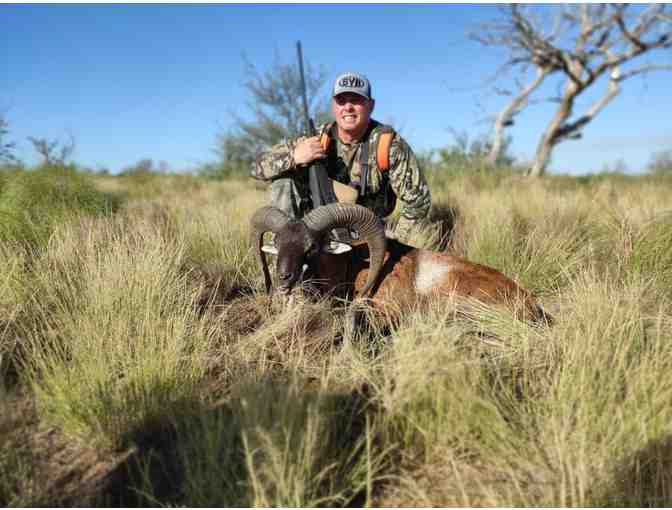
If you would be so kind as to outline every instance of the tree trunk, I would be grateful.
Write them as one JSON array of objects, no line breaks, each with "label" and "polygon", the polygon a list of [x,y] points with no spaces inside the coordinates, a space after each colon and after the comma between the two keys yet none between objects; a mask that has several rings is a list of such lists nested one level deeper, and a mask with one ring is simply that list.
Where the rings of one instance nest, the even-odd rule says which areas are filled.
[{"label": "tree trunk", "polygon": [[515,115],[526,106],[530,95],[539,87],[546,77],[552,70],[545,68],[543,69],[537,69],[537,75],[534,81],[526,87],[523,88],[519,93],[500,113],[495,120],[494,127],[493,143],[487,158],[488,163],[493,167],[496,163],[502,150],[504,137],[504,133],[506,125],[512,122]]},{"label": "tree trunk", "polygon": [[501,152],[503,143],[504,131],[504,124],[505,122],[504,113],[497,116],[497,118],[494,124],[494,130],[493,143],[490,151],[487,158],[487,163],[491,166],[495,166]]},{"label": "tree trunk", "polygon": [[528,173],[529,176],[536,177],[544,175],[551,156],[554,145],[552,141],[552,138],[545,135],[539,142],[532,165]]},{"label": "tree trunk", "polygon": [[544,175],[552,154],[553,149],[561,139],[561,131],[567,120],[571,116],[575,98],[582,89],[575,82],[570,79],[565,88],[559,107],[544,133],[537,147],[533,163],[528,173],[529,176],[538,177]]}]

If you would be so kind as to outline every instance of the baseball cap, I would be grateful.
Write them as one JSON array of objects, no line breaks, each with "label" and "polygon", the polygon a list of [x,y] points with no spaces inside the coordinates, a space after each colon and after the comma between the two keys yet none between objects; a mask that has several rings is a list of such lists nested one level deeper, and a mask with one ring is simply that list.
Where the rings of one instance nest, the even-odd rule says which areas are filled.
[{"label": "baseball cap", "polygon": [[337,77],[334,83],[332,97],[345,92],[351,92],[362,96],[371,99],[371,86],[369,80],[362,74],[354,72],[345,72]]}]

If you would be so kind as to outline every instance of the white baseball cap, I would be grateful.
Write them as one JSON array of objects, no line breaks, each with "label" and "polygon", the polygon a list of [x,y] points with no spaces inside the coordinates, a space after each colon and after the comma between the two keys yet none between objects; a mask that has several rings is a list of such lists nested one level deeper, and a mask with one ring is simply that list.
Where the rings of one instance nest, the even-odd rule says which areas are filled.
[{"label": "white baseball cap", "polygon": [[345,92],[351,92],[357,94],[371,100],[371,86],[369,80],[362,74],[354,72],[345,72],[337,77],[334,83],[332,97]]}]

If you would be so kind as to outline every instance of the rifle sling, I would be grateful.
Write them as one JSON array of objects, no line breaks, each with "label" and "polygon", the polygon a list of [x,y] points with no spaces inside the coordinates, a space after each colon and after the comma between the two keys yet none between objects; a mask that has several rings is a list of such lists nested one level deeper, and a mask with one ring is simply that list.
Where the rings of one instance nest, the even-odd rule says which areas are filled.
[{"label": "rifle sling", "polygon": [[369,168],[369,155],[370,135],[366,141],[362,144],[360,152],[360,192],[362,197],[366,195],[366,189],[368,180]]}]

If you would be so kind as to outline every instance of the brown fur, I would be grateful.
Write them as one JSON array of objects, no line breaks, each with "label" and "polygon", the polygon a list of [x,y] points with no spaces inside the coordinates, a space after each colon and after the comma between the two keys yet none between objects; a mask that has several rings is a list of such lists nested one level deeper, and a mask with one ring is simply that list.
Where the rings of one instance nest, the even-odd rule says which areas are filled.
[{"label": "brown fur", "polygon": [[[372,307],[387,316],[398,316],[411,306],[433,297],[468,297],[490,304],[508,306],[519,319],[537,321],[551,319],[541,308],[531,294],[500,272],[490,267],[479,264],[442,252],[432,252],[411,247],[389,239],[385,262],[377,283],[370,293]],[[359,246],[347,255],[333,255],[322,253],[316,271],[319,276],[314,282],[320,291],[343,297],[355,296],[366,283],[369,267],[367,246]],[[422,292],[416,289],[416,276],[420,259],[431,264],[440,265],[449,268],[435,283]]]}]

